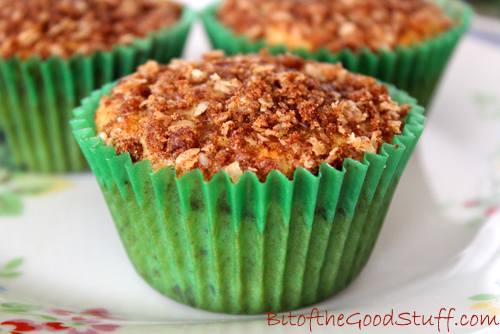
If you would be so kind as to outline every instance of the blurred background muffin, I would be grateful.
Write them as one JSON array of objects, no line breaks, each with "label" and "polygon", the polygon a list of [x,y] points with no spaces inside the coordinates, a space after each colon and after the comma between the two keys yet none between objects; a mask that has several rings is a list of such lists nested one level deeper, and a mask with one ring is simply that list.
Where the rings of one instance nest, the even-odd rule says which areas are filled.
[{"label": "blurred background muffin", "polygon": [[89,55],[96,50],[109,51],[116,44],[129,45],[134,39],[174,24],[179,20],[182,10],[181,5],[168,1],[141,0],[30,0],[3,0],[0,9],[0,53],[3,58],[18,56],[24,60],[32,56],[37,55],[44,59],[53,56],[68,58],[75,54]]},{"label": "blurred background muffin", "polygon": [[473,6],[477,13],[481,14],[482,15],[495,17],[500,18],[500,0],[465,0]]},{"label": "blurred background muffin", "polygon": [[472,13],[468,6],[459,0],[453,0],[444,2],[419,0],[310,0],[269,0],[247,1],[224,0],[221,4],[210,6],[205,12],[203,18],[213,45],[231,54],[242,52],[252,52],[262,48],[268,48],[272,53],[291,52],[307,58],[331,62],[341,61],[344,66],[351,71],[376,77],[407,91],[418,100],[420,104],[428,105],[435,87],[451,53],[456,43],[469,25]]},{"label": "blurred background muffin", "polygon": [[251,40],[264,39],[269,46],[284,44],[289,49],[303,48],[310,52],[314,52],[321,48],[325,48],[335,54],[345,48],[358,52],[363,48],[367,48],[375,52],[382,49],[391,50],[399,45],[407,46],[435,36],[449,29],[453,22],[436,4],[422,0],[317,0],[225,0],[217,12],[219,20],[238,35],[245,35]]},{"label": "blurred background muffin", "polygon": [[193,18],[193,13],[180,5],[166,0],[0,0],[0,115],[0,127],[4,134],[16,166],[33,171],[50,172],[75,171],[85,169],[87,166],[72,136],[68,125],[72,108],[79,105],[81,99],[100,86],[132,71],[138,65],[152,58],[164,63],[180,55]]}]

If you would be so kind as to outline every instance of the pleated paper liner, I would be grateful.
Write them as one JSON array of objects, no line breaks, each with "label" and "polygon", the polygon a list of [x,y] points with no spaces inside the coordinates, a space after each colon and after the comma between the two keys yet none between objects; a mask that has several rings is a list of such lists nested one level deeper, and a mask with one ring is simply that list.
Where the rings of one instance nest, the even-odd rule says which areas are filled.
[{"label": "pleated paper liner", "polygon": [[412,110],[406,118],[403,134],[394,137],[393,144],[384,144],[380,154],[367,153],[362,164],[347,158],[341,172],[323,163],[317,176],[301,168],[297,169],[292,181],[277,171],[271,172],[264,184],[252,173],[246,172],[235,185],[224,171],[220,172],[207,183],[198,170],[191,171],[178,180],[174,169],[166,168],[153,173],[149,159],[133,164],[128,153],[117,156],[113,146],[104,146],[101,138],[96,137],[93,117],[101,96],[109,92],[114,84],[110,84],[95,92],[74,111],[75,117],[72,123],[74,134],[99,183],[129,257],[137,272],[153,287],[163,294],[181,303],[210,311],[237,314],[253,314],[297,309],[324,300],[345,287],[358,275],[370,256],[401,174],[422,132],[425,119],[422,108],[404,92],[390,88],[390,95],[398,102],[412,104]]},{"label": "pleated paper liner", "polygon": [[401,46],[392,51],[385,50],[374,52],[368,49],[363,49],[358,54],[346,49],[334,54],[325,48],[312,53],[304,49],[288,50],[285,45],[269,46],[264,40],[252,41],[245,36],[239,36],[217,19],[217,11],[219,4],[210,5],[201,16],[213,46],[218,49],[222,49],[229,55],[240,53],[252,53],[266,47],[273,54],[289,52],[307,59],[313,59],[324,62],[341,62],[345,68],[353,72],[375,77],[385,82],[391,83],[415,97],[420,105],[427,106],[448,60],[459,39],[467,30],[471,22],[473,12],[470,6],[458,0],[432,0],[445,10],[448,15],[456,22],[455,26],[443,34],[420,43],[416,43],[409,47]]},{"label": "pleated paper liner", "polygon": [[3,168],[4,169],[10,166],[11,162],[11,154],[9,149],[6,144],[5,138],[5,134],[0,130],[0,174]]},{"label": "pleated paper liner", "polygon": [[0,60],[0,129],[5,132],[8,145],[17,167],[38,172],[59,172],[83,170],[89,168],[68,125],[71,118],[71,111],[80,104],[81,99],[87,96],[94,90],[105,84],[134,71],[138,65],[145,63],[149,59],[154,59],[162,63],[168,63],[172,58],[180,56],[191,25],[196,15],[191,9],[185,9],[179,22],[173,26],[150,34],[146,38],[136,39],[130,46],[115,46],[110,52],[97,51],[89,56],[76,55],[66,60],[53,56],[45,60],[35,56],[23,61],[18,56]]}]

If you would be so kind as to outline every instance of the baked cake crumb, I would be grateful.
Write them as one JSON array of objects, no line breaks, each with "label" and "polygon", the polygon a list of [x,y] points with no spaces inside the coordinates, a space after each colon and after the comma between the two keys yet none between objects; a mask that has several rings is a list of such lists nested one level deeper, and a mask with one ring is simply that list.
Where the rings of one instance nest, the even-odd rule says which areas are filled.
[{"label": "baked cake crumb", "polygon": [[341,170],[345,158],[361,161],[365,152],[378,153],[383,143],[392,141],[394,135],[401,133],[403,119],[410,109],[408,105],[400,106],[389,97],[387,87],[380,85],[372,78],[347,72],[340,64],[318,63],[290,55],[270,56],[264,51],[259,54],[225,57],[219,50],[208,54],[199,62],[175,60],[168,65],[160,65],[153,61],[139,67],[137,72],[122,79],[112,90],[110,96],[103,96],[95,116],[98,134],[106,145],[113,145],[118,154],[129,152],[134,163],[149,158],[154,171],[173,165],[179,177],[190,170],[199,169],[207,181],[224,169],[235,182],[245,171],[252,171],[262,182],[275,168],[292,180],[295,169],[301,166],[316,175],[322,162]]},{"label": "baked cake crumb", "polygon": [[239,35],[247,35],[251,40],[264,39],[270,45],[286,44],[290,49],[303,48],[311,52],[323,47],[334,53],[346,48],[357,51],[364,47],[376,51],[382,49],[390,50],[399,45],[407,46],[437,35],[450,28],[454,22],[436,5],[426,0],[225,0],[217,13],[220,21]]}]

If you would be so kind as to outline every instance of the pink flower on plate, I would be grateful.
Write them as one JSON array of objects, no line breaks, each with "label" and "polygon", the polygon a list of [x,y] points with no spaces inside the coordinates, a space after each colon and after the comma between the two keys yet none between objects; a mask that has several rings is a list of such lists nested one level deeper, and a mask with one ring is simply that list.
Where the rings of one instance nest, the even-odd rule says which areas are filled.
[{"label": "pink flower on plate", "polygon": [[480,201],[476,200],[467,200],[469,201],[465,201],[463,204],[464,207],[470,208],[479,206],[481,203]]},{"label": "pink flower on plate", "polygon": [[51,310],[47,310],[47,312],[53,314],[63,316],[70,316],[76,313],[73,312],[64,310],[54,309],[49,309]]},{"label": "pink flower on plate", "polygon": [[14,319],[6,321],[5,321],[0,324],[4,326],[9,325],[16,327],[10,331],[10,333],[15,334],[25,332],[37,331],[42,329],[42,326],[35,324],[33,321],[25,319]]},{"label": "pink flower on plate", "polygon": [[96,308],[83,311],[79,313],[56,309],[47,310],[49,313],[61,316],[66,318],[43,323],[44,329],[51,332],[57,332],[71,334],[98,334],[102,332],[111,332],[116,330],[120,325],[101,323],[103,320],[118,319],[112,318],[110,313],[108,310],[101,308]]},{"label": "pink flower on plate", "polygon": [[98,319],[92,318],[85,318],[80,316],[76,316],[71,318],[74,322],[79,323],[93,324],[98,323],[102,320]]},{"label": "pink flower on plate", "polygon": [[62,331],[63,330],[69,329],[72,327],[68,327],[64,325],[66,324],[59,322],[44,322],[43,325],[45,330],[52,332]]},{"label": "pink flower on plate", "polygon": [[489,217],[493,216],[495,214],[499,211],[499,207],[495,206],[494,206],[490,208],[489,208],[486,213],[486,216]]},{"label": "pink flower on plate", "polygon": [[89,315],[93,316],[97,318],[106,319],[114,319],[119,320],[119,319],[112,317],[109,311],[103,308],[94,308],[96,309],[92,309],[86,310],[80,313],[82,315]]},{"label": "pink flower on plate", "polygon": [[[95,321],[89,321],[89,319],[85,319],[85,322],[64,323],[62,322],[46,322],[42,324],[45,330],[52,332],[65,332],[68,334],[98,334],[102,332],[111,332],[115,330],[120,327],[119,325],[107,324],[96,324]],[[96,321],[99,322],[99,320]]]},{"label": "pink flower on plate", "polygon": [[90,309],[77,313],[69,311],[56,309],[51,309],[46,312],[48,312],[52,314],[63,316],[69,316],[80,315],[85,317],[86,316],[90,316],[95,318],[104,319],[123,320],[118,318],[112,317],[110,312],[106,309],[102,308],[96,308],[94,309]]}]

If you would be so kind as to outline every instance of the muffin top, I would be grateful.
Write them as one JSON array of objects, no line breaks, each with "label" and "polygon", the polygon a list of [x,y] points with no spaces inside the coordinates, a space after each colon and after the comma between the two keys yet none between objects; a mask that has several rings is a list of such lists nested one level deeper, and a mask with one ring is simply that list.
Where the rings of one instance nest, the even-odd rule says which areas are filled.
[{"label": "muffin top", "polygon": [[284,44],[291,49],[302,48],[312,52],[323,46],[334,53],[346,47],[356,52],[364,47],[376,51],[382,49],[393,49],[398,45],[407,46],[438,34],[450,28],[453,23],[437,5],[424,0],[225,0],[218,12],[219,20],[237,33],[245,35],[253,40],[264,38],[269,45]]},{"label": "muffin top", "polygon": [[88,55],[95,50],[109,50],[116,44],[129,44],[135,37],[143,37],[148,33],[173,24],[179,19],[181,12],[181,6],[166,0],[0,0],[0,55],[5,58],[17,55],[24,59],[37,54],[44,59],[52,55],[67,58],[76,53]]},{"label": "muffin top", "polygon": [[395,134],[400,134],[403,118],[409,111],[409,105],[400,106],[389,97],[387,87],[380,85],[372,78],[347,72],[340,64],[330,64],[307,61],[292,55],[271,56],[264,52],[252,55],[225,57],[222,51],[215,51],[205,55],[202,62],[175,60],[168,65],[160,65],[152,60],[138,68],[137,72],[122,79],[112,90],[110,96],[103,96],[94,117],[98,133],[106,145],[113,145],[118,154],[129,152],[134,163],[149,158],[154,171],[173,165],[179,177],[193,169],[200,169],[206,181],[224,169],[234,182],[246,171],[253,171],[262,182],[272,170],[278,170],[291,180],[296,168],[301,167],[316,174],[323,162],[341,170],[345,157],[361,161],[365,152],[377,153],[384,142],[390,142]]}]

